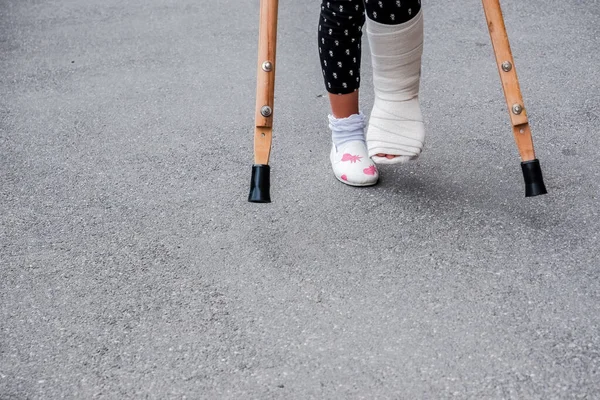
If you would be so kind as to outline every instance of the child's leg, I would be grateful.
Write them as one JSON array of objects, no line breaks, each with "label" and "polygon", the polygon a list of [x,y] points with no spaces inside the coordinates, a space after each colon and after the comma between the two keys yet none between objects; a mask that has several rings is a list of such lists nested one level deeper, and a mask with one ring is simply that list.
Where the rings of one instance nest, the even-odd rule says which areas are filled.
[{"label": "child's leg", "polygon": [[423,26],[420,0],[365,0],[367,19],[367,33],[372,54],[373,78],[375,101],[371,114],[367,134],[369,153],[377,163],[393,163],[404,162],[418,157],[423,147],[425,135],[423,121],[418,98],[422,50],[423,46]]},{"label": "child's leg", "polygon": [[330,99],[334,116],[341,118],[347,117],[358,112],[358,89],[360,85],[360,74],[362,27],[365,21],[363,0],[322,0],[318,34],[320,60],[326,88],[330,95]]},{"label": "child's leg", "polygon": [[363,0],[323,0],[321,10],[318,35],[321,64],[326,88],[329,93],[329,98],[333,115],[329,116],[329,126],[332,131],[333,144],[330,157],[335,176],[344,183],[355,186],[366,186],[376,184],[379,172],[369,158],[364,136],[365,116],[359,112],[358,93],[360,82],[361,43],[362,29],[365,20]]}]

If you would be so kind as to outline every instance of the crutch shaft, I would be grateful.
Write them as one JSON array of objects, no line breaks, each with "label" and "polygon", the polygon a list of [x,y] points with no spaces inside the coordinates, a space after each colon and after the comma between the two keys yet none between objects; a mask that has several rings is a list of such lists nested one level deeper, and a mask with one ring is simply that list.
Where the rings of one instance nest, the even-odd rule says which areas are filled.
[{"label": "crutch shaft", "polygon": [[248,201],[256,203],[270,203],[270,169],[269,162],[272,143],[272,128],[273,124],[276,47],[278,12],[278,0],[260,0],[258,55],[256,101],[254,140],[254,164],[252,168],[251,185]]},{"label": "crutch shaft", "polygon": [[274,102],[276,46],[277,34],[278,0],[260,0],[260,20],[258,54],[256,100],[254,148],[255,152],[255,164],[265,165],[269,163],[270,153],[272,141],[272,134]]},{"label": "crutch shaft", "polygon": [[509,114],[513,128],[513,133],[523,162],[535,159],[532,137],[528,122],[527,113],[525,107],[509,42],[499,0],[482,0],[492,43],[500,76]]},{"label": "crutch shaft", "polygon": [[526,185],[526,197],[547,193],[545,187],[539,162],[536,158],[531,131],[519,83],[501,8],[500,0],[482,0],[483,6],[500,76],[515,139],[521,159],[522,169]]}]

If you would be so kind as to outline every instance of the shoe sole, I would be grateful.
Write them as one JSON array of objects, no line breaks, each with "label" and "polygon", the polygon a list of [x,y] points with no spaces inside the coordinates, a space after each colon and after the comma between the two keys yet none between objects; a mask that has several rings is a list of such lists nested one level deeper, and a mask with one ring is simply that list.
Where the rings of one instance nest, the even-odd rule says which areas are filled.
[{"label": "shoe sole", "polygon": [[376,181],[372,183],[356,184],[342,179],[338,177],[334,174],[335,178],[339,181],[349,186],[358,187],[365,187],[372,186],[376,185],[379,181],[379,179]]}]

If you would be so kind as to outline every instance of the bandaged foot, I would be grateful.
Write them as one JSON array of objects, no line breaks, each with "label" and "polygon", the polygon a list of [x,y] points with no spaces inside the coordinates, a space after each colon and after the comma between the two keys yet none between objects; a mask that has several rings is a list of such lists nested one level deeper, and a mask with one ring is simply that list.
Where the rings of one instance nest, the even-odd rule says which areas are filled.
[{"label": "bandaged foot", "polygon": [[335,118],[329,115],[329,126],[332,132],[332,139],[333,143],[330,155],[330,159],[334,174],[339,181],[352,186],[370,186],[376,184],[379,176],[377,168],[369,156],[364,137],[365,119],[364,115],[361,113],[352,115],[347,118]]},{"label": "bandaged foot", "polygon": [[[398,25],[387,25],[376,22],[367,18],[366,24],[371,53],[375,99],[366,136],[368,153],[376,163],[391,164],[406,162],[417,158],[423,149],[425,136],[423,120],[418,98],[420,81],[421,59],[423,48],[423,24],[422,9],[418,14],[409,21]],[[390,158],[381,155],[392,155],[396,157]]]}]

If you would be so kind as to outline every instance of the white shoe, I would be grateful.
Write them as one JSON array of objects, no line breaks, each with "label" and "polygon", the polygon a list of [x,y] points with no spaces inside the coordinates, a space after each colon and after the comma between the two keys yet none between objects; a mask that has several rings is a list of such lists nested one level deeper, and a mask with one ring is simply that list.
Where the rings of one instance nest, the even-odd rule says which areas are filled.
[{"label": "white shoe", "polygon": [[338,150],[333,144],[330,155],[330,159],[334,174],[339,181],[351,186],[370,186],[377,183],[379,176],[378,171],[376,166],[369,157],[365,143],[362,141],[353,141],[343,144]]},{"label": "white shoe", "polygon": [[[418,97],[423,46],[423,22],[422,9],[416,16],[403,24],[395,25],[386,25],[367,19],[366,23],[368,40],[370,45],[373,70],[373,82],[375,94],[374,104],[370,117],[366,136],[368,151],[374,162],[384,164],[394,164],[406,162],[417,158],[423,149],[425,138],[425,131]],[[391,159],[375,156],[379,153],[398,156]]]}]

